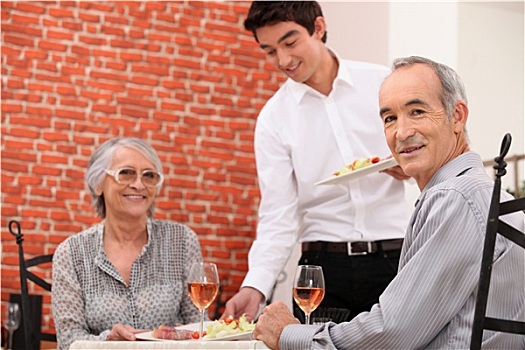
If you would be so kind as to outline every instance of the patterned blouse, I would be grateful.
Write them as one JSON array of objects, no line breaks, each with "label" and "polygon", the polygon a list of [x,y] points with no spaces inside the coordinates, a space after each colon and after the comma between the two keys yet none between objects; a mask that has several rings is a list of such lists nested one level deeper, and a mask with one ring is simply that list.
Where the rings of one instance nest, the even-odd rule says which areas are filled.
[{"label": "patterned blouse", "polygon": [[53,266],[52,305],[59,349],[67,349],[75,340],[105,340],[113,326],[118,323],[131,326],[138,329],[151,329],[161,324],[172,325],[198,322],[200,313],[188,297],[185,280],[192,262],[202,260],[200,245],[196,234],[187,226],[177,223],[148,219],[147,224],[148,242],[132,265],[129,285],[127,285],[105,254],[103,243],[104,221],[86,230],[67,239],[59,245],[54,255]]}]

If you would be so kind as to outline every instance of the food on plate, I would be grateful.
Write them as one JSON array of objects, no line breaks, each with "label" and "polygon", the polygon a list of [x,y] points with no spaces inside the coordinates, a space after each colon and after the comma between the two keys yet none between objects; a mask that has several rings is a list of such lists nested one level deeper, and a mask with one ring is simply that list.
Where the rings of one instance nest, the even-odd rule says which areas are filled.
[{"label": "food on plate", "polygon": [[247,321],[244,313],[239,319],[235,319],[231,317],[220,320],[216,320],[208,326],[206,331],[207,335],[203,337],[204,339],[217,338],[221,338],[227,336],[249,332],[253,331],[255,327],[255,323]]},{"label": "food on plate", "polygon": [[153,329],[152,334],[153,337],[158,339],[179,340],[187,340],[193,338],[193,331],[189,330],[178,329],[174,327],[163,325],[161,325],[157,328]]},{"label": "food on plate", "polygon": [[364,158],[360,158],[355,160],[351,163],[347,165],[346,165],[338,170],[332,175],[337,176],[339,176],[365,167],[373,164],[381,162],[381,158],[376,156],[377,157]]}]

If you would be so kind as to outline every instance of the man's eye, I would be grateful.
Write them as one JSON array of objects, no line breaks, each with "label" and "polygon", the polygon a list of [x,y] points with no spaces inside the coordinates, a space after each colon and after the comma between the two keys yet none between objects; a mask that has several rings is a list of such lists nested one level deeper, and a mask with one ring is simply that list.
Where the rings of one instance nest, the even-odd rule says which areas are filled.
[{"label": "man's eye", "polygon": [[383,120],[384,124],[387,124],[396,120],[396,117],[394,116],[387,116],[383,117]]},{"label": "man's eye", "polygon": [[285,43],[286,46],[289,47],[290,47],[294,46],[297,41],[298,40],[293,40],[295,41]]},{"label": "man's eye", "polygon": [[266,55],[271,56],[275,55],[276,51],[274,50],[268,50],[270,51],[266,51]]},{"label": "man's eye", "polygon": [[421,109],[414,109],[411,114],[414,115],[421,115],[425,113],[425,111]]}]

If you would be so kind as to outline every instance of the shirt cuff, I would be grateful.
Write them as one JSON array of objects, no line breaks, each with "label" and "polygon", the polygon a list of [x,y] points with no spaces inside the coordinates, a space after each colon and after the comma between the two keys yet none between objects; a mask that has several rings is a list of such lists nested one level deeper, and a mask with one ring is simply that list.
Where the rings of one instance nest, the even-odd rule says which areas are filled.
[{"label": "shirt cuff", "polygon": [[[271,277],[271,272],[263,269],[258,269],[254,268],[249,270],[241,286],[242,287],[251,287],[256,289],[261,292],[264,296],[265,300],[269,300],[268,299],[272,294],[275,283],[275,279]],[[266,278],[261,278],[261,276],[270,276]]]},{"label": "shirt cuff", "polygon": [[285,327],[281,334],[279,341],[279,346],[281,350],[306,349],[311,349],[313,344],[313,338],[314,336],[322,326],[318,325],[305,325],[293,324]]}]

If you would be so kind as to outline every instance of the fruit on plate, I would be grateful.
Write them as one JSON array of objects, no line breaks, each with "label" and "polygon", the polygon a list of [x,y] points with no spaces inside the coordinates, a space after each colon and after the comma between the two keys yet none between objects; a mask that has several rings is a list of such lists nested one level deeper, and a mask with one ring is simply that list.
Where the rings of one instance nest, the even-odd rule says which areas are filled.
[{"label": "fruit on plate", "polygon": [[376,157],[364,158],[359,158],[355,160],[351,163],[347,165],[346,165],[338,170],[332,175],[337,176],[343,175],[350,172],[366,167],[370,165],[375,164],[381,161],[380,157],[374,156]]},{"label": "fruit on plate", "polygon": [[217,338],[221,338],[227,336],[244,333],[253,331],[255,327],[255,323],[247,321],[244,313],[239,319],[235,319],[231,317],[220,320],[215,321],[207,327],[206,331],[206,335],[203,339]]}]

